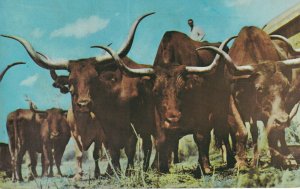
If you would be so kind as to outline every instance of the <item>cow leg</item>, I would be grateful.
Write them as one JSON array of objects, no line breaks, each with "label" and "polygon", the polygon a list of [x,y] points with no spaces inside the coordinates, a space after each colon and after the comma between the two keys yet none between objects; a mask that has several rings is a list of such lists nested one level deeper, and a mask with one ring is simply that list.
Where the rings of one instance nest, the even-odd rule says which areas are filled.
[{"label": "cow leg", "polygon": [[224,114],[224,111],[223,114],[224,115],[217,115],[213,116],[211,120],[211,124],[214,128],[214,132],[216,141],[218,147],[221,147],[223,161],[226,162],[228,168],[233,168],[235,165],[236,161],[234,155],[234,153],[231,147],[229,142],[229,138],[230,130],[231,128],[226,125],[227,123],[227,114]]},{"label": "cow leg", "polygon": [[36,168],[37,164],[37,159],[36,152],[34,150],[30,149],[29,152],[30,162],[31,174],[30,172],[28,180],[32,180],[36,178],[37,178],[38,174],[37,176]]},{"label": "cow leg", "polygon": [[210,174],[212,171],[209,164],[209,146],[211,137],[210,132],[202,133],[197,132],[193,134],[194,139],[197,145],[198,149],[199,156],[198,160],[198,164],[197,168],[195,172],[195,176],[196,178],[200,178],[202,174],[201,172],[203,172],[205,174]]},{"label": "cow leg", "polygon": [[82,178],[83,174],[82,164],[83,156],[83,152],[82,148],[77,145],[79,144],[76,144],[75,147],[76,158],[77,166],[77,171],[74,177],[73,178],[73,179],[78,180],[80,180]]},{"label": "cow leg", "polygon": [[64,138],[64,139],[60,141],[55,143],[54,146],[54,156],[55,162],[57,169],[57,174],[62,177],[63,176],[61,172],[60,165],[61,167],[61,161],[66,147],[69,141],[69,138]]},{"label": "cow leg", "polygon": [[163,173],[167,173],[169,172],[168,155],[169,151],[168,138],[162,130],[160,133],[159,131],[159,136],[156,137],[156,153],[154,161],[152,165],[152,167],[157,169],[158,170]]},{"label": "cow leg", "polygon": [[17,180],[16,175],[16,164],[17,154],[15,149],[11,144],[12,144],[10,141],[10,146],[9,147],[11,156],[12,172],[12,181],[15,182]]},{"label": "cow leg", "polygon": [[175,139],[177,140],[174,140],[173,146],[174,145],[172,149],[173,149],[174,158],[173,162],[174,164],[179,163],[178,149],[179,143],[179,138]]},{"label": "cow leg", "polygon": [[226,150],[226,154],[227,166],[229,168],[233,168],[236,162],[235,158],[234,157],[234,153],[230,145],[229,141],[229,137],[227,134],[227,138],[225,135],[225,138],[223,140]]},{"label": "cow leg", "polygon": [[142,136],[143,141],[142,146],[144,155],[143,166],[143,170],[146,171],[147,171],[149,167],[150,159],[152,151],[152,145],[151,136],[149,135],[144,135],[146,136]]},{"label": "cow leg", "polygon": [[134,166],[134,158],[136,151],[137,137],[135,135],[131,135],[131,136],[128,141],[126,145],[125,146],[125,152],[127,156],[128,161],[126,170],[126,174],[127,176],[131,175],[132,170],[133,172]]},{"label": "cow leg", "polygon": [[99,161],[100,156],[99,155],[99,151],[101,146],[99,145],[101,144],[100,141],[95,141],[94,146],[93,157],[95,164],[94,176],[95,178],[99,178],[100,174]]},{"label": "cow leg", "polygon": [[16,180],[21,181],[23,181],[22,173],[21,169],[23,157],[26,151],[23,145],[22,145],[17,153],[16,164]]},{"label": "cow leg", "polygon": [[50,145],[44,144],[43,145],[42,150],[44,162],[43,161],[44,166],[42,175],[43,177],[47,177],[48,176],[48,172],[49,166],[51,162],[50,163],[51,159],[50,161],[51,155],[51,150],[49,146]]},{"label": "cow leg", "polygon": [[253,144],[253,156],[254,154],[252,166],[256,167],[257,166],[258,166],[259,157],[258,146],[257,141],[258,143],[258,133],[257,120],[253,120],[253,123],[250,123],[250,131],[252,136]]},{"label": "cow leg", "polygon": [[120,174],[121,169],[120,164],[120,149],[115,148],[111,146],[108,147],[108,148],[111,158],[111,163],[113,167],[111,167],[110,163],[107,169],[106,173],[109,175],[113,175],[115,170],[116,174]]},{"label": "cow leg", "polygon": [[230,96],[230,109],[232,113],[234,122],[232,129],[235,131],[236,147],[236,155],[237,165],[235,165],[239,167],[239,169],[243,169],[247,167],[247,162],[246,149],[245,149],[248,136],[247,130],[242,119],[240,114],[235,104],[234,100],[232,96]]},{"label": "cow leg", "polygon": [[61,149],[61,147],[59,147],[55,149],[54,156],[55,162],[57,169],[57,174],[62,177],[63,176],[61,172],[60,165],[61,167],[61,161],[65,148]]},{"label": "cow leg", "polygon": [[50,165],[49,163],[50,167],[50,171],[48,176],[51,177],[53,177],[54,173],[53,175],[53,155],[51,147],[50,150],[49,159]]},{"label": "cow leg", "polygon": [[277,134],[276,129],[273,128],[269,130],[268,136],[268,141],[271,157],[271,164],[278,168],[281,168],[283,164],[282,164],[284,160],[284,157],[279,153],[279,149],[277,143],[278,142],[276,134]]}]

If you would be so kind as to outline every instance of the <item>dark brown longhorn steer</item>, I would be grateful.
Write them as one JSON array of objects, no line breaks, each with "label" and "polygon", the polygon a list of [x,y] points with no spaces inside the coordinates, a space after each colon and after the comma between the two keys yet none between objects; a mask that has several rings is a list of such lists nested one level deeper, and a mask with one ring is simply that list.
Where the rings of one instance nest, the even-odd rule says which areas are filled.
[{"label": "dark brown longhorn steer", "polygon": [[[194,134],[194,138],[198,146],[199,156],[199,163],[204,173],[209,173],[211,172],[208,154],[209,150],[210,136],[210,132],[212,128],[216,129],[219,138],[224,141],[228,151],[227,159],[229,164],[234,164],[235,161],[228,142],[227,114],[229,98],[229,87],[224,78],[222,67],[218,66],[217,56],[214,60],[215,54],[208,51],[196,52],[195,48],[205,44],[197,42],[192,40],[185,34],[178,32],[166,32],[161,41],[154,63],[153,68],[133,68],[124,64],[117,54],[107,47],[98,46],[107,50],[121,66],[125,68],[125,71],[133,77],[141,77],[148,76],[153,85],[152,91],[155,99],[155,106],[157,134],[156,139],[157,151],[155,164],[161,172],[169,172],[168,161],[168,154],[173,148],[173,142],[178,140],[178,138],[190,133]],[[200,167],[197,165],[196,176],[201,176]],[[226,43],[225,41],[222,45],[218,44],[222,50]],[[212,122],[208,119],[212,113]]]},{"label": "dark brown longhorn steer", "polygon": [[[65,77],[70,92],[72,97],[72,110],[75,121],[82,119],[81,116],[88,116],[95,117],[99,121],[107,139],[105,145],[108,149],[112,158],[112,163],[115,169],[120,169],[120,165],[119,161],[120,155],[120,149],[124,147],[128,158],[128,168],[133,165],[133,161],[137,139],[130,124],[132,123],[143,139],[143,145],[145,157],[144,168],[148,167],[152,146],[150,134],[154,128],[153,111],[150,101],[151,99],[147,98],[146,91],[140,86],[144,85],[142,79],[131,78],[123,74],[110,55],[104,55],[96,57],[84,59],[64,61],[55,63],[44,57],[34,50],[30,43],[25,40],[18,37],[10,36],[3,36],[19,41],[25,48],[33,60],[40,66],[46,69],[61,70],[67,70],[71,73]],[[128,37],[124,44],[118,53],[129,66],[142,67],[126,57],[131,47],[136,28],[141,20],[152,13],[141,16],[136,21],[132,27]],[[77,133],[71,132],[81,150],[86,150],[94,138],[90,138],[87,134],[89,132],[96,133],[96,131],[89,128],[89,125],[77,125]],[[139,107],[149,106],[143,110]],[[78,159],[82,157],[79,153]],[[57,86],[64,86],[64,83]]]},{"label": "dark brown longhorn steer", "polygon": [[285,106],[285,99],[290,85],[288,80],[291,69],[300,67],[300,59],[294,59],[282,61],[269,36],[261,30],[255,27],[244,27],[240,32],[229,51],[229,55],[222,51],[214,47],[207,47],[221,54],[224,58],[230,73],[236,76],[232,92],[233,96],[231,104],[236,115],[236,119],[240,119],[240,124],[235,125],[238,146],[238,155],[243,164],[245,163],[245,152],[243,148],[245,144],[247,133],[243,124],[244,121],[249,121],[251,126],[251,132],[254,143],[254,157],[253,162],[255,166],[258,161],[259,155],[257,151],[257,140],[258,134],[256,121],[262,120],[265,125],[267,133],[268,141],[271,153],[271,161],[276,166],[285,167],[285,161],[280,157],[278,142],[279,138],[276,136],[279,129],[289,126],[290,120],[294,115],[289,115]]}]

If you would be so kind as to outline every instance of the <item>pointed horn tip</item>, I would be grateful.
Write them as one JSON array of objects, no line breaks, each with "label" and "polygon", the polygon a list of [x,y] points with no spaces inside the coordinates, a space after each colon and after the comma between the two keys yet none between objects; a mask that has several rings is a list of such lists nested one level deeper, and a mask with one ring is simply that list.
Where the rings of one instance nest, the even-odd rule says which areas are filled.
[{"label": "pointed horn tip", "polygon": [[155,14],[157,12],[150,12],[148,13],[147,13],[141,16],[143,17]]},{"label": "pointed horn tip", "polygon": [[3,34],[0,34],[0,36],[8,38],[12,38],[12,36]]},{"label": "pointed horn tip", "polygon": [[16,62],[13,64],[26,64],[26,62],[18,61],[20,62]]},{"label": "pointed horn tip", "polygon": [[100,48],[106,50],[110,48],[105,46],[99,45],[95,45],[90,47],[91,48]]}]

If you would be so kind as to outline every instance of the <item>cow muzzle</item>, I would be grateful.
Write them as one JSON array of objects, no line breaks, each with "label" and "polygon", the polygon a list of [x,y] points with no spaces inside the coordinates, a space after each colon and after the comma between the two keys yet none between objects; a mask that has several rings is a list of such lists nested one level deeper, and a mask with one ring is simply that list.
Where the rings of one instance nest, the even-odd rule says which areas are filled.
[{"label": "cow muzzle", "polygon": [[50,139],[54,139],[58,137],[59,136],[59,132],[51,132],[50,137]]},{"label": "cow muzzle", "polygon": [[92,102],[91,101],[90,99],[80,99],[82,100],[78,100],[76,104],[81,112],[89,112],[91,107]]},{"label": "cow muzzle", "polygon": [[174,129],[179,127],[179,123],[181,118],[181,112],[177,112],[176,111],[172,112],[168,112],[164,122],[163,123],[163,127],[168,129],[172,129],[172,128]]},{"label": "cow muzzle", "polygon": [[285,113],[282,114],[277,116],[276,116],[274,120],[274,124],[276,127],[280,127],[285,128],[289,126],[290,120],[289,115]]}]

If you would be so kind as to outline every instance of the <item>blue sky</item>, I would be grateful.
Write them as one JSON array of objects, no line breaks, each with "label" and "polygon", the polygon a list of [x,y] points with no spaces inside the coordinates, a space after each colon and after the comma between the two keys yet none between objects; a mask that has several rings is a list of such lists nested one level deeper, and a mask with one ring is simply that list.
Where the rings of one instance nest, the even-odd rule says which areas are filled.
[{"label": "blue sky", "polygon": [[[150,1],[142,0],[91,0],[87,1],[73,0],[50,0],[46,1],[34,0],[0,0],[0,12],[1,22],[0,33],[20,36],[31,42],[36,49],[54,60],[83,58],[97,55],[102,52],[98,49],[89,49],[91,45],[112,43],[113,49],[118,49],[127,35],[132,22],[142,14],[154,11],[156,14],[144,19],[138,28],[133,46],[128,56],[140,63],[152,64],[159,42],[166,31],[175,30],[188,33],[187,19],[193,18],[196,25],[201,26],[206,33],[206,40],[212,41],[221,41],[230,36],[236,35],[243,26],[254,25],[260,27],[285,10],[300,2],[300,0],[225,0],[221,1],[203,0],[154,0]],[[4,69],[6,65],[18,61],[24,61],[28,64],[15,67],[8,71],[0,85],[1,106],[0,111],[0,141],[8,142],[5,126],[7,113],[19,108],[29,108],[25,99],[25,94],[34,101],[41,110],[53,107],[60,107],[66,109],[70,106],[70,96],[62,94],[56,89],[52,87],[52,81],[48,71],[37,66],[30,58],[22,46],[15,41],[0,37],[0,70]]]}]

